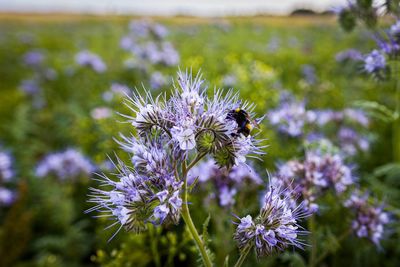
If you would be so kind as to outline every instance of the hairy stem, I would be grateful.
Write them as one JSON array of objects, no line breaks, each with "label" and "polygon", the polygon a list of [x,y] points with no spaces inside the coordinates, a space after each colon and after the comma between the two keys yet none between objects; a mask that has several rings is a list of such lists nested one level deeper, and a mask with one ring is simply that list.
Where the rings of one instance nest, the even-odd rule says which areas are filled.
[{"label": "hairy stem", "polygon": [[182,168],[183,182],[184,180],[183,191],[183,200],[182,213],[182,217],[188,227],[190,233],[197,246],[198,249],[202,257],[203,262],[206,267],[212,267],[212,263],[210,257],[207,252],[204,242],[198,233],[190,215],[188,204],[188,194],[187,177],[187,173],[190,168],[194,166],[194,164],[200,160],[203,156],[199,155],[189,166],[187,169],[186,162],[183,163]]},{"label": "hairy stem", "polygon": [[234,266],[235,267],[240,267],[242,265],[248,254],[251,249],[251,246],[247,246],[241,253],[240,257],[239,258]]},{"label": "hairy stem", "polygon": [[317,247],[316,228],[315,217],[314,215],[309,219],[308,224],[309,222],[309,230],[311,233],[310,237],[311,249],[311,253],[309,261],[309,266],[312,267],[316,266]]}]

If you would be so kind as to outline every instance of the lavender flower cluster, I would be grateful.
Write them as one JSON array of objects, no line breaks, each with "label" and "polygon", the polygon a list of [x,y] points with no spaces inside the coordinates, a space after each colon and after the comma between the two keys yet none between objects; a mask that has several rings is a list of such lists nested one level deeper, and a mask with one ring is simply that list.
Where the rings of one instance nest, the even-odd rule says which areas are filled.
[{"label": "lavender flower cluster", "polygon": [[[295,209],[301,201],[303,211],[309,213],[316,213],[319,209],[319,199],[329,190],[333,191],[338,198],[338,203],[349,209],[355,216],[351,226],[357,237],[370,239],[375,244],[379,247],[380,241],[383,237],[385,225],[389,223],[389,214],[384,211],[384,205],[379,205],[371,204],[371,197],[367,194],[362,195],[358,190],[354,190],[358,185],[351,166],[347,165],[344,160],[331,144],[321,144],[320,142],[319,147],[306,151],[304,160],[291,160],[278,166],[278,170],[273,176],[270,182],[273,186],[290,189],[285,192],[289,205]],[[343,201],[348,195],[350,195],[349,199]]]},{"label": "lavender flower cluster", "polygon": [[279,132],[284,133],[292,137],[297,137],[302,136],[304,127],[315,120],[315,114],[311,111],[307,111],[304,102],[296,101],[292,95],[288,93],[284,92],[281,96],[279,106],[275,109],[271,110],[268,114],[269,121],[272,125],[277,127]]},{"label": "lavender flower cluster", "polygon": [[10,154],[4,150],[0,150],[0,206],[7,206],[11,204],[15,200],[15,196],[16,196],[14,191],[6,187],[9,182],[14,178],[13,161],[13,160]]},{"label": "lavender flower cluster", "polygon": [[36,168],[36,172],[35,173],[37,177],[55,176],[57,178],[63,181],[69,179],[73,180],[78,178],[82,176],[88,177],[94,172],[95,168],[93,164],[84,156],[78,151],[71,148],[64,151],[50,154],[40,161]]},{"label": "lavender flower cluster", "polygon": [[355,191],[351,196],[344,204],[345,206],[353,211],[355,215],[355,218],[352,223],[352,229],[359,238],[367,238],[373,242],[377,247],[380,247],[380,242],[383,237],[384,233],[384,226],[390,222],[390,217],[388,213],[384,211],[384,205],[370,204],[370,197],[368,193],[363,194],[359,191]]},{"label": "lavender flower cluster", "polygon": [[[360,134],[356,129],[369,127],[369,119],[363,111],[349,108],[339,111],[331,110],[327,109],[323,110],[317,110],[307,109],[304,101],[298,101],[290,94],[284,92],[281,97],[279,106],[268,113],[269,120],[272,125],[276,127],[279,132],[292,137],[305,137],[307,141],[314,141],[326,138],[334,140],[335,145],[339,146],[346,155],[354,155],[359,151],[367,151],[369,148],[369,141],[366,135]],[[328,132],[329,129],[334,129],[333,134]],[[332,125],[335,127],[330,127]]]},{"label": "lavender flower cluster", "polygon": [[[400,51],[400,20],[398,20],[387,29],[382,32],[377,32],[374,37],[378,47],[360,58],[364,64],[364,71],[369,74],[378,79],[386,79],[392,71],[389,64],[389,60],[398,60],[398,56]],[[345,6],[340,8],[336,11],[339,15],[344,17],[348,14],[352,13],[363,16],[367,15],[366,11],[360,11],[355,3],[350,2]],[[360,60],[359,54],[353,51],[347,54],[342,54],[339,58],[348,58]],[[377,15],[371,14],[366,18],[371,18]],[[377,11],[374,7],[373,12]]]},{"label": "lavender flower cluster", "polygon": [[299,236],[307,234],[298,223],[302,219],[310,215],[310,213],[304,212],[301,202],[298,206],[292,207],[291,200],[292,192],[288,189],[283,189],[280,187],[270,186],[264,198],[263,205],[258,216],[254,219],[249,215],[240,219],[234,237],[238,244],[240,250],[244,253],[254,247],[258,257],[269,255],[282,251],[289,246],[294,246],[299,248],[303,248],[303,244]]},{"label": "lavender flower cluster", "polygon": [[173,66],[178,64],[180,59],[179,54],[171,43],[165,40],[165,38],[168,34],[168,30],[162,25],[143,20],[139,21],[132,21],[129,26],[130,32],[120,40],[120,44],[121,48],[132,53],[142,64],[150,63],[151,64],[163,64],[167,66]]},{"label": "lavender flower cluster", "polygon": [[292,198],[297,196],[299,200],[304,201],[304,208],[311,213],[318,211],[319,205],[316,203],[319,196],[320,196],[327,190],[332,189],[336,194],[340,195],[346,191],[349,186],[353,185],[355,181],[351,167],[345,164],[344,160],[340,155],[329,152],[324,152],[320,149],[306,151],[304,161],[296,160],[291,160],[283,164],[279,165],[279,169],[272,179],[271,183],[278,186],[290,188],[294,194]]},{"label": "lavender flower cluster", "polygon": [[[246,135],[240,132],[240,127],[230,114],[233,110],[241,108],[253,116],[252,105],[240,102],[237,94],[229,91],[225,94],[220,90],[216,90],[211,98],[206,95],[200,74],[193,78],[190,72],[179,72],[177,83],[168,100],[164,94],[153,99],[149,91],[144,97],[137,93],[127,100],[127,105],[131,110],[133,115],[125,115],[135,128],[138,137],[124,137],[120,144],[123,149],[131,154],[131,167],[121,161],[117,163],[118,173],[115,181],[103,175],[101,181],[105,189],[92,188],[92,193],[90,201],[97,204],[87,212],[97,211],[102,214],[106,213],[117,221],[113,225],[119,224],[129,231],[137,232],[145,229],[148,222],[158,225],[164,223],[178,223],[183,203],[182,194],[182,186],[186,180],[185,176],[195,163],[206,155],[210,155],[218,166],[228,168],[244,163],[247,156],[256,156],[262,154],[259,140],[250,134]],[[192,163],[188,164],[189,159]]]},{"label": "lavender flower cluster", "polygon": [[362,61],[363,59],[361,52],[355,49],[347,49],[336,54],[335,57],[336,61],[338,62],[353,61],[357,62],[358,61]]},{"label": "lavender flower cluster", "polygon": [[220,205],[223,207],[228,207],[235,204],[235,196],[240,188],[251,186],[261,185],[263,181],[252,167],[248,165],[242,165],[234,166],[230,169],[224,168],[219,168],[216,164],[214,160],[210,159],[201,163],[190,170],[188,174],[188,183],[191,184],[195,182],[195,178],[201,184],[208,182],[212,182],[214,185],[218,193],[217,197]]},{"label": "lavender flower cluster", "polygon": [[22,80],[19,86],[20,90],[31,99],[34,107],[37,108],[42,108],[45,104],[45,99],[44,99],[42,86],[44,82],[54,80],[57,76],[56,71],[52,68],[46,67],[44,63],[45,63],[46,57],[43,51],[37,50],[31,50],[24,54],[22,60],[24,65],[29,68],[32,72],[32,77]]},{"label": "lavender flower cluster", "polygon": [[79,65],[88,67],[92,69],[96,72],[99,73],[103,73],[107,70],[107,66],[101,58],[101,57],[87,50],[82,50],[75,55],[75,62]]}]

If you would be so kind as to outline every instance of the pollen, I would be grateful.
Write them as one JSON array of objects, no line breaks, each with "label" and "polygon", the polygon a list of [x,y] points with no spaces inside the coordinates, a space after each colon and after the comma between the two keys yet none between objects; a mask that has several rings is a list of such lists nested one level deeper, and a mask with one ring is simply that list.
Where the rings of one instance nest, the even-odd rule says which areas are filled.
[{"label": "pollen", "polygon": [[236,108],[235,111],[236,112],[240,112],[241,109],[240,108]]},{"label": "pollen", "polygon": [[245,125],[246,129],[251,130],[252,130],[253,126],[249,123],[248,123]]}]

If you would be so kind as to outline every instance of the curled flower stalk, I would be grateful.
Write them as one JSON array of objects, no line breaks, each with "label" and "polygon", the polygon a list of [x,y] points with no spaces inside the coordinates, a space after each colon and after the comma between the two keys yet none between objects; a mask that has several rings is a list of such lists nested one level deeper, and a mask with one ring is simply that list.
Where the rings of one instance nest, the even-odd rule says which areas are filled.
[{"label": "curled flower stalk", "polygon": [[238,95],[230,91],[225,93],[216,89],[212,97],[207,96],[201,76],[192,77],[191,73],[179,72],[177,81],[168,99],[164,93],[154,98],[149,91],[142,95],[137,92],[127,99],[126,104],[133,114],[124,115],[135,129],[135,136],[122,136],[122,140],[118,141],[122,149],[130,154],[131,162],[127,163],[120,160],[115,164],[118,170],[114,178],[103,175],[99,178],[102,188],[91,188],[90,202],[96,204],[87,212],[98,211],[101,217],[111,217],[116,221],[110,227],[119,225],[117,232],[123,228],[132,232],[138,232],[146,230],[149,223],[154,225],[179,224],[180,218],[184,220],[201,255],[205,266],[213,266],[205,241],[198,233],[190,215],[189,204],[188,172],[206,156],[212,158],[217,166],[229,168],[246,163],[246,157],[257,157],[262,154],[261,141],[249,133],[254,124],[249,118],[254,116],[252,104],[240,101]]}]

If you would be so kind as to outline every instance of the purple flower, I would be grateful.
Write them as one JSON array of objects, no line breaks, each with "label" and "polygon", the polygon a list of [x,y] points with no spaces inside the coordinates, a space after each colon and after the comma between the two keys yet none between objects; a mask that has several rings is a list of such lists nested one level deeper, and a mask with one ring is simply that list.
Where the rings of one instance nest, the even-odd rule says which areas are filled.
[{"label": "purple flower", "polygon": [[303,161],[296,160],[292,160],[280,165],[278,171],[271,180],[271,184],[290,188],[293,194],[292,198],[297,198],[305,203],[304,208],[309,211],[316,212],[318,206],[316,202],[317,199],[325,190],[332,189],[340,196],[350,185],[354,184],[354,179],[351,168],[345,164],[341,156],[337,154],[323,153],[318,150],[311,150],[306,152],[305,157]]},{"label": "purple flower", "polygon": [[154,210],[154,214],[153,215],[155,219],[159,221],[159,223],[165,222],[164,221],[167,217],[170,211],[166,204],[157,206]]},{"label": "purple flower", "polygon": [[354,129],[347,127],[343,127],[339,129],[338,137],[340,144],[340,146],[344,153],[348,155],[354,155],[356,154],[358,149],[362,151],[367,151],[369,148],[369,141],[365,138],[359,135]]},{"label": "purple flower", "polygon": [[4,188],[0,187],[0,206],[5,205],[3,206],[8,206],[12,204],[15,200],[16,196],[15,192],[6,188]]},{"label": "purple flower", "polygon": [[398,20],[397,22],[390,27],[390,34],[394,36],[399,37],[400,35],[400,20]]},{"label": "purple flower", "polygon": [[311,85],[316,83],[317,79],[317,77],[315,71],[315,67],[311,65],[306,64],[302,66],[302,74],[306,82]]},{"label": "purple flower", "polygon": [[357,237],[362,238],[367,238],[373,242],[379,249],[380,243],[384,235],[385,225],[390,222],[390,217],[388,213],[384,211],[384,205],[370,204],[369,197],[369,193],[362,194],[358,191],[355,191],[351,196],[344,204],[347,207],[353,211],[355,215],[355,218],[352,222],[351,226]]},{"label": "purple flower", "polygon": [[269,39],[267,46],[267,50],[270,52],[276,52],[280,47],[280,43],[281,43],[280,39],[276,36],[271,36],[273,37]]},{"label": "purple flower", "polygon": [[235,196],[243,187],[250,188],[262,184],[262,180],[251,166],[241,164],[228,169],[219,167],[214,160],[210,159],[201,163],[189,171],[188,176],[188,183],[192,184],[197,177],[200,184],[202,184],[209,182],[213,183],[218,193],[218,200],[220,205],[224,207],[232,206],[235,202]]},{"label": "purple flower", "polygon": [[9,153],[3,150],[0,150],[0,206],[7,206],[11,205],[14,201],[16,197],[16,193],[12,190],[9,189],[5,187],[7,183],[9,183],[14,177],[13,163],[13,159]]},{"label": "purple flower", "polygon": [[180,60],[180,58],[179,54],[175,49],[173,45],[169,42],[165,42],[163,43],[162,44],[162,63],[163,63],[168,66],[173,66],[178,64]]},{"label": "purple flower", "polygon": [[72,179],[77,178],[80,176],[90,176],[95,169],[91,162],[75,149],[69,149],[62,152],[53,153],[48,155],[37,165],[36,172],[36,176],[43,177],[53,175],[61,180]]},{"label": "purple flower", "polygon": [[122,38],[119,45],[125,50],[129,51],[133,54],[134,58],[126,61],[126,65],[131,68],[136,68],[148,70],[147,65],[152,64],[162,64],[169,66],[177,65],[180,59],[179,54],[171,43],[165,40],[165,38],[168,34],[167,28],[160,24],[156,24],[144,20],[140,21],[132,21],[130,24],[130,33]]},{"label": "purple flower", "polygon": [[23,57],[23,61],[25,65],[30,66],[36,67],[42,64],[45,58],[42,52],[33,50],[26,53]]},{"label": "purple flower", "polygon": [[240,219],[240,222],[234,235],[234,239],[236,240],[241,251],[254,247],[258,257],[270,255],[277,252],[281,252],[289,246],[294,246],[299,248],[303,248],[303,242],[298,237],[306,234],[298,224],[299,220],[311,214],[303,212],[301,208],[297,207],[292,207],[288,201],[288,195],[285,191],[289,189],[283,190],[279,187],[270,186],[264,198],[263,204],[259,214],[254,220],[250,215]]},{"label": "purple flower", "polygon": [[100,213],[110,213],[117,221],[111,225],[119,224],[128,231],[138,232],[146,229],[146,223],[151,222],[158,225],[159,224],[172,222],[176,224],[179,222],[182,199],[180,198],[181,182],[176,182],[174,178],[168,173],[161,176],[150,174],[142,175],[131,170],[119,161],[117,165],[119,174],[116,174],[117,181],[114,181],[104,175],[102,177],[102,184],[108,186],[108,190],[103,190],[95,188],[91,188],[92,193],[89,201],[97,204],[86,212],[98,211]]},{"label": "purple flower", "polygon": [[[259,154],[259,141],[255,140],[251,135],[246,136],[233,133],[238,130],[233,121],[228,117],[228,113],[236,108],[237,96],[230,92],[224,97],[220,96],[221,91],[217,91],[213,99],[206,97],[201,87],[203,82],[199,75],[194,79],[187,73],[180,73],[178,78],[179,86],[173,93],[173,97],[164,102],[154,100],[148,95],[149,99],[145,99],[140,96],[136,96],[130,100],[133,111],[137,114],[132,119],[132,124],[136,127],[138,131],[143,133],[154,127],[161,128],[176,146],[177,152],[188,152],[194,150],[194,148],[202,149],[209,145],[214,155],[214,159],[220,164],[226,166],[233,166],[245,161],[245,156],[252,153]],[[252,106],[242,106],[251,115]],[[214,135],[210,139],[210,143],[205,144],[206,137],[208,141],[209,135]]]},{"label": "purple flower", "polygon": [[142,20],[134,20],[130,22],[129,27],[130,31],[135,35],[139,37],[146,37],[149,33],[150,24],[148,21]]},{"label": "purple flower", "polygon": [[86,50],[80,52],[75,55],[75,60],[78,65],[91,67],[93,70],[99,73],[103,73],[107,70],[107,66],[99,56],[93,53]]},{"label": "purple flower", "polygon": [[163,25],[159,24],[154,24],[152,28],[152,32],[153,32],[155,36],[161,39],[165,38],[169,33],[168,29]]},{"label": "purple flower", "polygon": [[129,36],[125,36],[121,38],[120,43],[120,47],[125,50],[130,51],[132,49],[134,49],[135,43],[134,39],[131,36],[127,35]]},{"label": "purple flower", "polygon": [[282,94],[281,101],[278,107],[268,113],[269,120],[272,125],[277,127],[279,131],[292,137],[297,137],[302,135],[306,123],[313,121],[317,116],[311,111],[306,110],[304,102],[297,101],[290,95]]},{"label": "purple flower", "polygon": [[377,50],[374,50],[364,58],[364,69],[369,73],[375,73],[381,70],[385,69],[386,65],[386,60],[384,56],[381,52]]},{"label": "purple flower", "polygon": [[357,109],[346,108],[343,112],[345,118],[360,125],[364,127],[368,127],[370,122],[369,123],[369,119],[367,116],[364,111]]},{"label": "purple flower", "polygon": [[20,89],[26,94],[31,96],[34,95],[38,94],[41,90],[40,86],[39,85],[37,80],[33,79],[29,79],[27,80],[23,80],[20,85]]},{"label": "purple flower", "polygon": [[153,72],[151,75],[150,80],[150,84],[151,88],[158,89],[166,85],[167,83],[166,77],[161,73],[159,72]]},{"label": "purple flower", "polygon": [[235,201],[234,196],[236,195],[237,191],[235,188],[230,189],[226,186],[220,189],[219,196],[220,205],[224,207],[226,206],[230,206],[234,205]]},{"label": "purple flower", "polygon": [[[238,125],[227,115],[233,110],[237,109],[239,101],[238,95],[229,91],[224,95],[221,90],[215,90],[213,97],[208,97],[200,73],[195,78],[188,72],[179,72],[177,83],[167,99],[165,93],[154,98],[149,90],[142,94],[134,92],[132,97],[126,97],[126,104],[132,113],[126,116],[134,128],[136,136],[120,136],[123,140],[118,142],[123,150],[131,154],[131,162],[127,164],[118,159],[116,175],[114,180],[103,174],[100,179],[102,189],[92,188],[92,193],[89,201],[96,205],[87,212],[97,211],[114,218],[115,222],[111,226],[119,224],[127,230],[137,232],[145,229],[148,223],[158,224],[179,223],[181,208],[184,203],[181,197],[183,183],[182,178],[186,176],[185,168],[192,168],[191,164],[186,165],[188,160],[210,155],[220,167],[232,168],[237,161],[243,162],[246,156],[252,155],[256,156],[261,154],[260,141],[249,133],[245,135],[239,132]],[[229,187],[223,196],[222,203],[232,203],[232,196],[235,190]],[[253,106],[246,102],[241,105],[251,117]]]},{"label": "purple flower", "polygon": [[0,182],[7,182],[11,180],[14,176],[13,165],[13,160],[11,156],[8,152],[2,151],[0,149]]},{"label": "purple flower", "polygon": [[355,49],[347,49],[349,50],[342,51],[336,54],[335,58],[337,62],[343,62],[348,60],[353,61],[359,61],[363,59],[361,52]]}]

